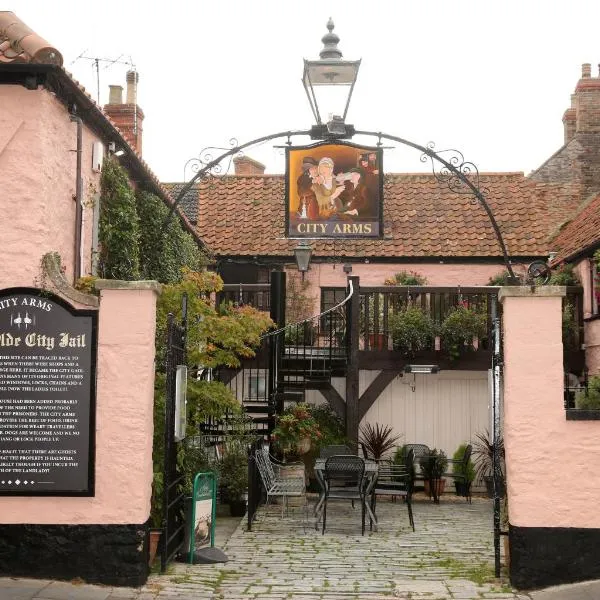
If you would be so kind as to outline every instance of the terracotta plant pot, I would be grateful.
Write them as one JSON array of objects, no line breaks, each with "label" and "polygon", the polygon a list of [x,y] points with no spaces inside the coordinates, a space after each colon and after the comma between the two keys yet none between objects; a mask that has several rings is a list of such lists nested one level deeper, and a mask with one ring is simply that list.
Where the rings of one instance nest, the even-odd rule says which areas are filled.
[{"label": "terracotta plant pot", "polygon": [[378,333],[369,334],[369,346],[371,349],[382,350],[388,350],[388,339],[387,335]]},{"label": "terracotta plant pot", "polygon": [[296,446],[296,450],[299,455],[303,455],[309,452],[311,448],[311,439],[310,437],[306,437],[299,441]]},{"label": "terracotta plant pot", "polygon": [[156,556],[159,541],[162,534],[162,529],[149,529],[149,565],[151,568]]},{"label": "terracotta plant pot", "polygon": [[[444,479],[436,479],[432,481],[435,486],[436,494],[438,498],[444,493],[446,480]],[[432,496],[430,482],[427,478],[424,482],[424,490],[426,494],[430,497]]]}]

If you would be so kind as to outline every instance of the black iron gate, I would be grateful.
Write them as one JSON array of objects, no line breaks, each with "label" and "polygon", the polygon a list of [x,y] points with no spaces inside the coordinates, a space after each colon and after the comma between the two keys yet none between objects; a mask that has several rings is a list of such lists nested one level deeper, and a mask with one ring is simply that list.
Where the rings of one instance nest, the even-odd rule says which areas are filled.
[{"label": "black iron gate", "polygon": [[495,577],[500,577],[500,539],[502,535],[508,535],[508,531],[502,531],[501,524],[501,496],[505,494],[501,490],[505,489],[504,475],[502,469],[503,458],[501,450],[505,445],[500,441],[503,435],[502,428],[502,383],[503,361],[502,334],[500,308],[497,296],[492,296],[492,302],[491,313],[493,325],[492,381],[492,425],[491,440],[493,447],[492,466],[493,488],[493,518]]},{"label": "black iron gate", "polygon": [[177,461],[180,443],[175,438],[176,396],[178,367],[186,364],[187,306],[187,296],[184,294],[182,301],[182,319],[180,324],[176,322],[173,313],[168,314],[166,365],[165,431],[164,442],[163,503],[163,534],[161,540],[161,572],[165,571],[167,565],[179,551],[184,539],[184,510],[183,475]]}]

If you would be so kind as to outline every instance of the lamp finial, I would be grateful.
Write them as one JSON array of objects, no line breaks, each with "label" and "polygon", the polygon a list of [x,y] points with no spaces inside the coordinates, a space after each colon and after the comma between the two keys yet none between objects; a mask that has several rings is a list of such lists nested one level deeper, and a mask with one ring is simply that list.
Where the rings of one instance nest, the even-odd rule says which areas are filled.
[{"label": "lamp finial", "polygon": [[327,23],[328,33],[325,34],[322,39],[324,46],[320,53],[320,59],[342,59],[342,52],[337,46],[340,39],[333,31],[335,26],[331,16]]}]

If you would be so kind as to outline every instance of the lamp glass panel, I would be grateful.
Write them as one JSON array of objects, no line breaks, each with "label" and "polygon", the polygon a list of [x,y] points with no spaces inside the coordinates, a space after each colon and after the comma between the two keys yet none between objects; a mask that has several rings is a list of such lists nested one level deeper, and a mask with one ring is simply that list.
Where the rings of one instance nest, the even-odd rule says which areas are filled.
[{"label": "lamp glass panel", "polygon": [[302,272],[307,271],[309,266],[310,260],[312,253],[312,248],[305,246],[300,246],[295,249],[294,252],[298,270]]},{"label": "lamp glass panel", "polygon": [[344,61],[305,61],[305,85],[310,83],[314,86],[335,85],[351,85],[357,76],[360,62]]}]

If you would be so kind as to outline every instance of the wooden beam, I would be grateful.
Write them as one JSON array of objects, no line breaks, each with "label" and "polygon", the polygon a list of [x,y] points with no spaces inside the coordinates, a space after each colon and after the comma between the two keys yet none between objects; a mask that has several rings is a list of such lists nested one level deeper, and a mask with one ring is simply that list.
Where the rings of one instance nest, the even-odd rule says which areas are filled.
[{"label": "wooden beam", "polygon": [[370,408],[381,394],[391,382],[394,378],[398,376],[400,372],[397,368],[393,370],[382,370],[364,392],[359,400],[359,421],[362,420]]},{"label": "wooden beam", "polygon": [[347,279],[352,282],[354,291],[352,296],[346,306],[347,311],[346,328],[348,343],[348,355],[346,381],[346,435],[349,441],[358,444],[359,426],[359,370],[358,357],[359,333],[360,290],[359,277],[355,276],[351,276]]},{"label": "wooden beam", "polygon": [[323,396],[327,401],[336,414],[345,422],[346,416],[346,404],[344,399],[334,387],[330,385],[330,386],[324,389],[319,390]]}]

